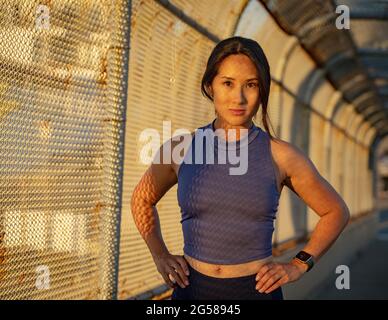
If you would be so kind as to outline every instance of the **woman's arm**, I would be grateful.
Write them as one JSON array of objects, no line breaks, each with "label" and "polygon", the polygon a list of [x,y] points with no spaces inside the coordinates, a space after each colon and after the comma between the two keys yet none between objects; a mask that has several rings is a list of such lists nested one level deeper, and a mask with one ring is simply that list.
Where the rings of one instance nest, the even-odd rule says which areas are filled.
[{"label": "woman's arm", "polygon": [[315,261],[318,261],[324,253],[328,250],[338,237],[347,224],[350,215],[348,207],[342,198],[335,190],[319,173],[310,159],[306,156],[298,149],[290,144],[283,142],[285,144],[284,148],[285,156],[282,165],[286,173],[286,177],[285,184],[303,200],[320,218],[313,232],[310,240],[306,245],[303,250],[313,255]]},{"label": "woman's arm", "polygon": [[166,282],[170,287],[175,287],[169,276],[169,274],[176,280],[181,287],[184,287],[184,282],[187,282],[188,267],[186,262],[182,256],[171,255],[168,250],[163,240],[160,225],[159,218],[156,207],[157,203],[170,188],[177,183],[177,178],[171,163],[166,163],[163,160],[163,148],[172,141],[168,141],[160,148],[159,152],[155,158],[162,156],[159,164],[154,161],[144,174],[134,190],[131,199],[131,209],[135,224],[146,243],[152,255],[158,270],[161,274]]},{"label": "woman's arm", "polygon": [[[285,173],[286,178],[283,183],[294,192],[316,213],[320,216],[319,221],[313,231],[310,239],[303,250],[309,253],[314,257],[314,261],[318,261],[322,256],[332,245],[345,227],[349,219],[349,210],[344,201],[331,185],[321,176],[310,159],[302,153],[299,149],[284,141],[277,140],[273,148],[273,154],[276,155],[276,161],[278,165]],[[256,278],[258,281],[257,288],[264,292],[271,292],[281,285],[298,279],[308,268],[304,265],[294,260],[287,264],[281,264],[273,263],[262,267]]]}]

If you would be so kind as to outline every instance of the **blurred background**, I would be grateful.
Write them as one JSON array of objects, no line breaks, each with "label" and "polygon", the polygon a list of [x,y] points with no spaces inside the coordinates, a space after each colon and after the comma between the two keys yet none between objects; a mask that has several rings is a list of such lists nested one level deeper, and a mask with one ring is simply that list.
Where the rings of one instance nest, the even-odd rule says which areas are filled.
[{"label": "blurred background", "polygon": [[[314,269],[297,282],[283,287],[285,299],[388,299],[387,261],[388,239],[388,1],[368,0],[333,1],[329,0],[197,0],[0,0],[0,299],[168,299],[171,293],[156,268],[146,245],[135,227],[130,210],[131,193],[147,167],[141,160],[140,151],[144,144],[138,137],[145,128],[154,128],[162,135],[163,121],[171,121],[172,132],[182,127],[191,131],[214,120],[214,107],[200,94],[200,83],[209,54],[218,41],[236,35],[254,39],[262,46],[270,63],[272,78],[269,112],[274,131],[278,137],[295,145],[311,158],[319,171],[346,201],[351,213],[351,221],[332,248]],[[291,191],[283,188],[273,239],[274,257],[280,261],[287,261],[305,245],[319,217]],[[183,242],[175,185],[157,205],[165,243],[173,254],[182,254]],[[337,289],[338,266],[348,266],[350,274],[349,288]]]}]

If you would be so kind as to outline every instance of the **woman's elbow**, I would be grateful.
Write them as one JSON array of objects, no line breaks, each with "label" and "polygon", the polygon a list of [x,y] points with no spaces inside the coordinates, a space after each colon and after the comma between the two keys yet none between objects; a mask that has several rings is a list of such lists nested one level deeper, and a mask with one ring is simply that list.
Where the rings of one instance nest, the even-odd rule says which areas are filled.
[{"label": "woman's elbow", "polygon": [[340,212],[341,212],[341,216],[344,226],[345,227],[348,223],[350,219],[350,211],[348,207],[345,202],[343,202]]}]

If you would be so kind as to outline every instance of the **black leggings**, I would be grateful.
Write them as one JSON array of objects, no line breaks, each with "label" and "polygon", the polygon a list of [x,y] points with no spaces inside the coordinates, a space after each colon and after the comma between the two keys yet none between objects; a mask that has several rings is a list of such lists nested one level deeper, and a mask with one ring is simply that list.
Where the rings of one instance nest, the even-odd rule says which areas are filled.
[{"label": "black leggings", "polygon": [[217,278],[208,276],[201,273],[194,269],[188,264],[190,275],[188,276],[189,284],[185,289],[178,286],[173,291],[171,299],[174,300],[283,300],[283,296],[281,287],[268,294],[258,292],[255,288],[257,283],[255,279],[256,274],[241,277],[231,278]]}]

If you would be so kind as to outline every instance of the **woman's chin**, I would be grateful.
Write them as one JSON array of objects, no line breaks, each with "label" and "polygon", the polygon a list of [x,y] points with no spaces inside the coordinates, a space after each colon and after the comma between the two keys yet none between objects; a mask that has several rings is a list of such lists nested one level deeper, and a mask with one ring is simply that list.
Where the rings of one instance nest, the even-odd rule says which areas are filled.
[{"label": "woman's chin", "polygon": [[227,123],[230,125],[235,126],[244,126],[250,120],[245,117],[237,116],[233,116],[235,117],[230,117],[226,118]]}]

